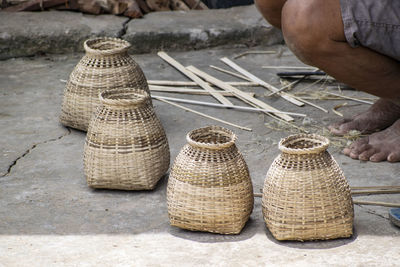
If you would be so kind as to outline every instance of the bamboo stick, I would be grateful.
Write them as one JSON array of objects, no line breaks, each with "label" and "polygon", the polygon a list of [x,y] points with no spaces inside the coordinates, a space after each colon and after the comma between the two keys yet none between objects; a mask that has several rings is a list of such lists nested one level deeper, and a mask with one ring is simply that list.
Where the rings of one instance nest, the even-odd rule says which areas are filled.
[{"label": "bamboo stick", "polygon": [[196,114],[213,120],[229,125],[240,129],[248,131],[252,131],[252,129],[234,124],[229,122],[206,114],[180,105],[160,98],[154,98],[162,102],[164,102],[174,106],[182,109]]},{"label": "bamboo stick", "polygon": [[[198,86],[198,84],[194,82],[190,81],[178,81],[158,80],[148,80],[148,84],[151,85],[170,86]],[[227,83],[233,86],[246,86],[250,87],[253,86],[258,86],[258,83],[252,82],[239,82],[229,81],[225,83]],[[60,80],[60,81],[65,83],[68,81],[64,80]]]},{"label": "bamboo stick", "polygon": [[268,95],[268,97],[269,97],[288,88],[292,86],[297,84],[303,80],[303,78],[299,79],[286,85],[287,86],[284,86],[278,89],[278,91],[273,92]]},{"label": "bamboo stick", "polygon": [[391,189],[393,190],[388,189],[386,190],[367,190],[351,191],[351,194],[354,195],[371,194],[395,194],[400,193],[400,189]]},{"label": "bamboo stick", "polygon": [[319,69],[311,66],[262,66],[262,68],[267,69],[298,69],[313,70],[317,70]]},{"label": "bamboo stick", "polygon": [[164,52],[158,52],[157,54],[163,59],[182,73],[195,82],[205,90],[210,92],[210,94],[223,104],[228,105],[232,105],[232,102],[230,101],[220,94],[209,85],[194,74],[186,69],[186,68],[174,59]]},{"label": "bamboo stick", "polygon": [[[157,86],[159,85],[149,85],[149,87],[150,91],[163,92],[180,93],[184,94],[203,95],[209,95],[211,94],[207,91],[203,90],[194,88],[180,87],[159,86]],[[234,93],[225,91],[218,92],[224,96],[235,96]],[[255,96],[255,94],[250,92],[244,92],[247,94],[253,97]]]},{"label": "bamboo stick", "polygon": [[[251,79],[255,82],[259,83],[259,84],[273,92],[278,91],[279,89],[260,79],[246,70],[241,67],[232,61],[225,57],[220,59],[220,60],[240,73],[246,76]],[[283,92],[278,92],[280,93],[276,93],[286,100],[298,106],[304,106],[304,103]]]},{"label": "bamboo stick", "polygon": [[235,56],[234,55],[234,59],[236,59],[249,54],[276,54],[276,51],[247,51],[245,52],[244,52]]},{"label": "bamboo stick", "polygon": [[353,186],[349,188],[352,190],[361,190],[366,189],[366,190],[370,189],[383,190],[396,189],[400,189],[400,185],[398,186]]},{"label": "bamboo stick", "polygon": [[355,204],[362,205],[372,205],[376,206],[393,207],[399,207],[400,209],[400,203],[391,203],[383,202],[367,201],[353,200],[354,205]]},{"label": "bamboo stick", "polygon": [[259,84],[254,82],[249,78],[240,74],[226,70],[222,68],[212,65],[209,66],[214,69],[223,73],[231,75],[235,77],[240,78],[244,80],[248,80],[247,81],[255,83],[256,85],[260,85]]},{"label": "bamboo stick", "polygon": [[266,112],[270,113],[274,112],[275,113],[292,115],[293,116],[306,117],[306,114],[288,112],[274,111],[269,110],[271,109],[264,109],[256,108],[241,106],[232,105],[230,106],[225,105],[216,103],[206,102],[193,100],[178,98],[166,97],[162,96],[152,95],[152,98],[161,99],[176,102],[199,105],[215,107],[222,108],[229,108],[247,111],[258,112]]},{"label": "bamboo stick", "polygon": [[363,100],[351,97],[338,94],[329,92],[324,92],[327,94],[339,97],[346,99],[351,100],[358,102],[372,105],[373,103],[373,102],[365,100]]},{"label": "bamboo stick", "polygon": [[232,92],[238,97],[242,99],[242,98],[252,103],[265,110],[268,110],[277,116],[287,121],[293,121],[293,118],[268,105],[262,101],[253,97],[249,97],[248,95],[244,94],[244,92],[232,86],[227,84],[220,80],[194,67],[195,66],[190,66],[186,68],[191,71],[197,75],[201,77],[207,81],[227,91]]}]

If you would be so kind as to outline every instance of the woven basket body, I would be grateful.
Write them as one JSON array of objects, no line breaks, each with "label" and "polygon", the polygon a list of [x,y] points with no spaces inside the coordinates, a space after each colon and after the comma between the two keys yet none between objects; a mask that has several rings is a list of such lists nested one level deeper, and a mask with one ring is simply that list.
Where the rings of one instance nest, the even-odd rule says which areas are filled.
[{"label": "woven basket body", "polygon": [[169,177],[167,191],[167,197],[168,211],[171,225],[190,230],[211,232],[225,234],[239,234],[252,212],[254,202],[252,185],[247,165],[235,144],[236,136],[229,130],[216,126],[210,126],[192,131],[187,135],[188,143],[184,146],[176,158]]},{"label": "woven basket body", "polygon": [[88,130],[84,150],[84,170],[87,182],[90,187],[129,190],[148,190],[153,189],[161,177],[165,174],[169,167],[170,157],[168,142],[163,128],[159,120],[156,116],[148,94],[142,91],[134,91],[130,89],[116,89],[103,92],[100,96],[101,103],[91,121]]},{"label": "woven basket body", "polygon": [[70,76],[65,89],[60,120],[63,125],[86,131],[91,117],[99,103],[98,97],[99,93],[107,89],[124,88],[131,88],[140,89],[149,92],[146,79],[141,69],[135,61],[129,56],[127,51],[130,45],[127,41],[115,38],[97,38],[87,40],[84,45],[86,53],[73,70]]},{"label": "woven basket body", "polygon": [[315,135],[294,135],[280,141],[279,147],[282,152],[271,165],[264,183],[262,204],[264,219],[268,228],[274,237],[279,240],[319,240],[347,237],[352,236],[353,224],[353,205],[349,186],[339,166],[326,149],[330,141],[324,137]]}]

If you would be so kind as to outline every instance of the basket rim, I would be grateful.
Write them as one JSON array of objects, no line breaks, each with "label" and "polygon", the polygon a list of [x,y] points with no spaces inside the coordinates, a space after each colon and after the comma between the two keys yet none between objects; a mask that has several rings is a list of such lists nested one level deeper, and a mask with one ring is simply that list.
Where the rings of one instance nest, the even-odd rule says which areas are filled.
[{"label": "basket rim", "polygon": [[[282,152],[290,154],[312,154],[319,153],[325,151],[328,147],[330,143],[329,139],[323,136],[315,134],[294,134],[280,140],[278,147]],[[320,143],[310,148],[291,148],[287,146],[289,145],[302,140],[313,141],[316,143]]]},{"label": "basket rim", "polygon": [[[237,137],[235,133],[230,130],[221,126],[213,125],[195,129],[191,131],[186,135],[186,139],[188,143],[189,144],[195,147],[197,147],[216,150],[227,148],[235,144]],[[228,138],[229,136],[229,141],[217,144],[213,143],[194,141],[193,136],[197,134],[203,132],[225,134]]]},{"label": "basket rim", "polygon": [[[125,88],[111,89],[105,90],[99,93],[99,99],[102,104],[117,106],[138,106],[143,104],[150,100],[150,96],[146,91],[138,89],[127,87]],[[109,97],[116,94],[122,94],[134,96],[136,97],[131,99],[114,98],[114,99]]]},{"label": "basket rim", "polygon": [[[131,46],[131,44],[127,41],[119,38],[107,37],[94,37],[96,38],[91,38],[85,41],[84,44],[84,48],[86,52],[91,54],[98,55],[108,55],[120,53],[127,51]],[[119,45],[119,46],[114,48],[101,50],[96,48],[90,47],[94,44],[101,42],[112,42]]]}]

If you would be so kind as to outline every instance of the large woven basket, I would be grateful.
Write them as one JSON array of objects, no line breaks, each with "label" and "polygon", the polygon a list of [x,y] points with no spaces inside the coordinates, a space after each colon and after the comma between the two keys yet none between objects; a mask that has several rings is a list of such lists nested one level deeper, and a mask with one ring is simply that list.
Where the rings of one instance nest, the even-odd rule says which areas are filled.
[{"label": "large woven basket", "polygon": [[190,230],[211,232],[225,234],[239,234],[252,212],[254,202],[252,185],[247,165],[235,144],[236,135],[229,130],[218,126],[210,126],[189,132],[187,136],[187,143],[182,149],[176,158],[169,177],[167,192],[167,200],[169,217],[171,225]]},{"label": "large woven basket", "polygon": [[349,186],[339,166],[327,150],[329,143],[327,138],[316,135],[306,135],[300,134],[290,136],[280,141],[279,148],[282,152],[271,165],[264,183],[262,203],[264,219],[268,228],[274,237],[279,240],[321,240],[348,237],[352,236],[353,224],[353,205]]},{"label": "large woven basket", "polygon": [[84,170],[88,185],[95,188],[104,188],[130,190],[148,190],[153,189],[161,177],[165,174],[169,167],[170,157],[168,142],[163,128],[151,104],[149,95],[143,91],[129,89],[119,89],[107,90],[100,95],[101,104],[90,122],[84,149]]},{"label": "large woven basket", "polygon": [[86,52],[85,56],[81,59],[72,72],[65,88],[60,119],[61,123],[70,127],[86,131],[91,117],[99,103],[98,97],[99,93],[107,89],[122,88],[134,88],[143,90],[149,92],[147,81],[140,67],[128,54],[128,50],[130,46],[129,42],[115,38],[95,38],[85,41],[84,46]]}]

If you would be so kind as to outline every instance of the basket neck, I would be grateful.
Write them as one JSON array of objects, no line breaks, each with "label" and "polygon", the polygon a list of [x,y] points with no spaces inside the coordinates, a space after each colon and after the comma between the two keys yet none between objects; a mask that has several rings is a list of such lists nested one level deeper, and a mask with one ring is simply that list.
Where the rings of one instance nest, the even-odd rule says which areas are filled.
[{"label": "basket neck", "polygon": [[213,150],[219,150],[226,149],[235,145],[235,140],[236,142],[237,136],[233,132],[225,128],[218,126],[208,126],[206,127],[197,129],[192,131],[188,133],[186,137],[188,144],[192,146],[192,147],[208,149]]},{"label": "basket neck", "polygon": [[150,97],[148,93],[142,90],[135,89],[131,88],[124,88],[120,89],[113,89],[104,91],[99,94],[100,101],[103,105],[119,107],[126,108],[135,108],[151,104],[150,103]]},{"label": "basket neck", "polygon": [[130,47],[130,43],[124,40],[116,38],[100,37],[102,38],[95,38],[87,40],[84,43],[84,48],[85,50],[87,55],[96,56],[110,56],[122,54],[127,54],[127,52]]},{"label": "basket neck", "polygon": [[306,154],[317,154],[322,153],[326,151],[329,145],[329,139],[319,135],[313,134],[299,134],[295,135],[292,135],[286,138],[282,139],[279,143],[279,148],[283,153],[295,155]]}]

